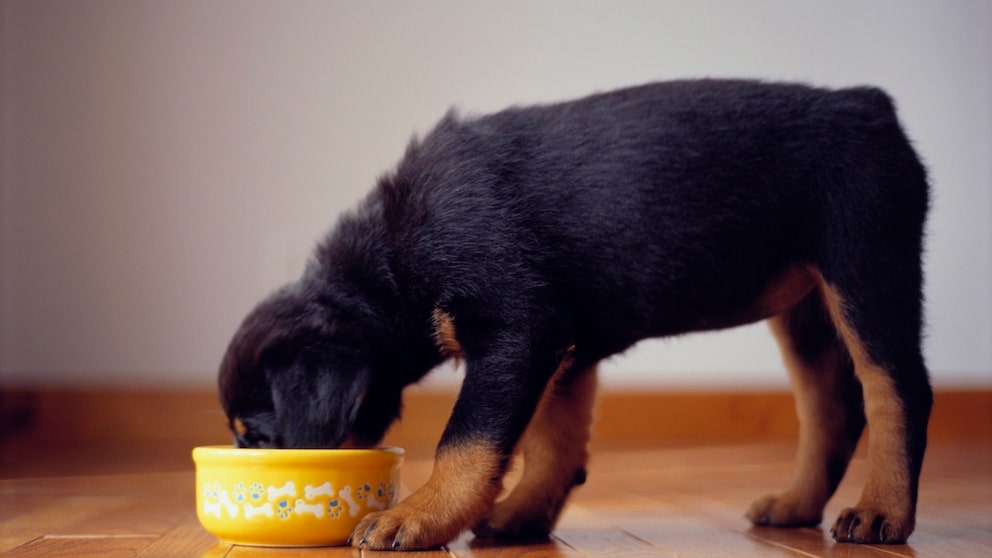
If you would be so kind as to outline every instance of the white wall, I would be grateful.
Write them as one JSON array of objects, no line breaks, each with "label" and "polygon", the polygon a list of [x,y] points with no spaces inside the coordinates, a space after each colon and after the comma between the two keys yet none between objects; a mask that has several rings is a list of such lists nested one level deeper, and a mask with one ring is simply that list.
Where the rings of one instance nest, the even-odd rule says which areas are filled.
[{"label": "white wall", "polygon": [[[425,132],[451,103],[470,111],[490,111],[510,104],[561,99],[650,80],[691,76],[744,76],[808,81],[833,86],[868,83],[884,86],[897,98],[905,125],[932,170],[934,194],[927,258],[929,327],[926,350],[937,386],[992,384],[992,162],[992,3],[985,0],[849,0],[813,3],[787,0],[652,2],[251,2],[0,1],[2,111],[0,309],[0,384],[210,384],[228,338],[245,312],[267,291],[297,276],[315,240],[397,160],[413,131]],[[606,384],[777,386],[786,382],[771,338],[761,325],[733,332],[646,343],[606,367]],[[441,383],[458,379],[454,374],[439,374]]]}]

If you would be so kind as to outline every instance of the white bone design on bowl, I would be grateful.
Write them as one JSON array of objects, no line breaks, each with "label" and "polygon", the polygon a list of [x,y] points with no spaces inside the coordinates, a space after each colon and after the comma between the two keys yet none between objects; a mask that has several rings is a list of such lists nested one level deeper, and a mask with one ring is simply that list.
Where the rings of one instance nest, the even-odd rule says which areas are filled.
[{"label": "white bone design on bowl", "polygon": [[290,498],[295,498],[297,495],[295,485],[292,481],[288,481],[281,487],[275,487],[271,486],[267,488],[268,494],[268,500],[271,502],[281,497]]},{"label": "white bone design on bowl", "polygon": [[371,507],[380,511],[385,510],[388,504],[388,501],[380,501],[375,499],[371,493],[367,495],[366,504],[370,509]]},{"label": "white bone design on bowl", "polygon": [[334,489],[332,484],[328,481],[318,486],[306,485],[304,490],[306,499],[311,500],[318,496],[326,496],[330,498],[334,496]]},{"label": "white bone design on bowl", "polygon": [[[329,480],[317,485],[305,484],[302,496],[306,498],[297,498],[298,493],[294,481],[288,481],[281,486],[263,486],[257,482],[252,484],[253,489],[259,496],[268,498],[268,502],[257,505],[247,502],[240,506],[231,499],[230,492],[218,483],[205,484],[205,498],[202,505],[204,514],[221,519],[225,514],[233,519],[238,517],[243,510],[245,519],[249,520],[261,516],[274,519],[277,510],[273,502],[278,502],[280,519],[286,519],[284,512],[310,515],[318,519],[326,518],[333,519],[338,516],[328,505],[328,500],[336,506],[338,501],[347,505],[347,514],[352,517],[357,517],[364,507],[381,511],[389,507],[394,496],[391,485],[387,488],[381,485],[378,494],[367,484],[355,488],[349,485],[337,490]],[[236,484],[235,494],[240,486],[243,493],[245,482]],[[242,494],[239,503],[244,499]]]},{"label": "white bone design on bowl", "polygon": [[204,504],[204,513],[207,515],[212,515],[221,519],[222,509],[220,502],[213,502],[205,501]]},{"label": "white bone design on bowl", "polygon": [[349,505],[349,515],[353,517],[359,513],[361,505],[353,498],[351,486],[346,486],[338,492],[338,496]]},{"label": "white bone design on bowl", "polygon": [[321,518],[324,516],[325,504],[308,504],[302,499],[297,499],[295,503],[294,512],[298,514],[308,513],[313,515],[317,518]]},{"label": "white bone design on bowl", "polygon": [[273,508],[271,503],[268,502],[256,507],[247,502],[244,506],[245,515],[246,519],[251,519],[259,514],[270,518],[274,516]]},{"label": "white bone design on bowl", "polygon": [[236,518],[238,514],[238,506],[231,501],[228,494],[227,490],[224,490],[220,493],[219,502],[227,511],[228,515],[232,518]]}]

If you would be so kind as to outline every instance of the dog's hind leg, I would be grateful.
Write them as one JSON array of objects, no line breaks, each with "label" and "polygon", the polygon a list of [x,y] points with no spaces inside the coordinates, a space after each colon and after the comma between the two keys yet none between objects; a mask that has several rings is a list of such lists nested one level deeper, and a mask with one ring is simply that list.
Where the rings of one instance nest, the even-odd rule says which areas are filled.
[{"label": "dog's hind leg", "polygon": [[890,125],[875,133],[888,135],[870,138],[874,143],[871,160],[862,161],[856,171],[844,177],[847,186],[832,193],[825,215],[825,236],[817,258],[819,289],[831,319],[853,361],[855,374],[861,384],[869,434],[867,478],[857,505],[841,512],[831,531],[837,541],[902,544],[914,530],[918,485],[927,438],[927,427],[933,399],[922,351],[922,241],[927,202],[925,173],[896,126]]},{"label": "dog's hind leg", "polygon": [[896,286],[881,280],[875,285],[849,285],[847,278],[837,276],[836,283],[825,277],[822,291],[832,318],[853,359],[856,376],[862,385],[869,432],[868,477],[856,507],[843,509],[831,530],[835,540],[863,543],[903,543],[914,529],[918,484],[927,437],[926,430],[932,403],[932,393],[920,348],[920,328],[918,284],[910,278],[893,278],[907,283]]},{"label": "dog's hind leg", "polygon": [[507,497],[496,503],[490,514],[476,525],[473,530],[478,536],[501,538],[538,538],[547,536],[553,528],[573,487],[584,483],[588,458],[587,444],[589,440],[596,386],[596,365],[572,367],[573,360],[570,354],[565,358],[549,384],[534,416],[521,439],[520,448],[524,458],[524,471],[518,483]]},{"label": "dog's hind leg", "polygon": [[863,430],[865,422],[860,384],[855,379],[852,362],[833,326],[819,292],[815,291],[792,309],[769,320],[769,325],[778,342],[794,388],[800,432],[796,471],[790,485],[780,495],[769,495],[753,503],[746,515],[755,525],[806,526],[820,524],[825,504],[833,494],[845,472]]}]

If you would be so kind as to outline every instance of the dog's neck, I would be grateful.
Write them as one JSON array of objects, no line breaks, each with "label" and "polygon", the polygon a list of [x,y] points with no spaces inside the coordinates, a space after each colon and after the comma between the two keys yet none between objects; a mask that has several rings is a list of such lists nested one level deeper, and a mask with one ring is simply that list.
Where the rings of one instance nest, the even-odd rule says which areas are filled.
[{"label": "dog's neck", "polygon": [[369,355],[369,360],[376,363],[388,373],[408,384],[417,382],[444,359],[434,342],[431,316],[432,304],[421,308],[405,293],[400,279],[394,272],[394,262],[389,246],[388,232],[381,218],[381,205],[367,199],[358,210],[344,216],[318,247],[315,259],[309,263],[301,281],[313,287],[330,312],[341,312],[353,317],[355,325],[376,354]]}]

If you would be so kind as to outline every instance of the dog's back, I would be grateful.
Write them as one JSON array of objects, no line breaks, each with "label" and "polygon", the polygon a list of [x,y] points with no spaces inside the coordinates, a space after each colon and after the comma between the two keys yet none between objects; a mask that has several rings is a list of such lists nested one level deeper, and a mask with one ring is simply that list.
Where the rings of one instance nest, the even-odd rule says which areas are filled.
[{"label": "dog's back", "polygon": [[901,130],[890,98],[877,88],[858,88],[833,91],[789,84],[706,80],[651,84],[552,105],[510,109],[488,116],[461,119],[452,112],[424,140],[411,145],[395,176],[385,181],[393,228],[416,227],[404,249],[410,265],[439,282],[432,287],[437,301],[474,295],[465,288],[508,294],[530,290],[553,299],[551,306],[571,309],[563,318],[576,328],[575,337],[589,350],[599,344],[596,358],[609,355],[644,337],[733,325],[766,316],[748,316],[745,307],[769,282],[794,262],[814,263],[827,273],[849,257],[886,259],[890,250],[918,255],[928,195],[924,171]]}]

